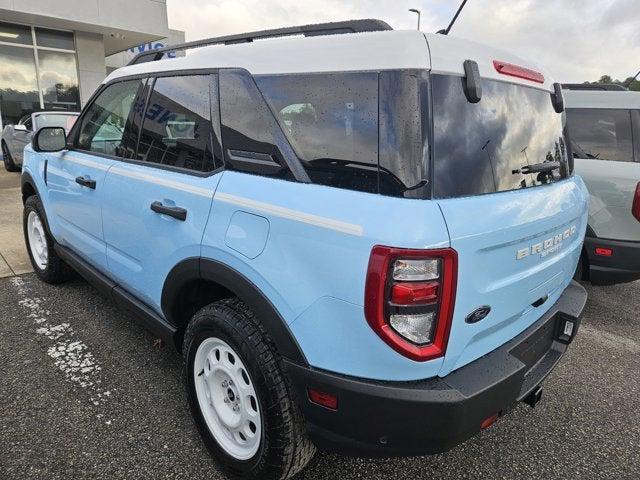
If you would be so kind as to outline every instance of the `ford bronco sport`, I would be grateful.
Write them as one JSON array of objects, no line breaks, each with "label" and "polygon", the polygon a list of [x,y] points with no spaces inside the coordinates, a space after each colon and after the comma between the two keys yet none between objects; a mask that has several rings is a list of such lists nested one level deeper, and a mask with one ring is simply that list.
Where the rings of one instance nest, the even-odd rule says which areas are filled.
[{"label": "ford bronco sport", "polygon": [[61,128],[40,129],[26,153],[22,181],[26,241],[36,274],[47,283],[61,282],[70,266],[182,352],[188,401],[205,444],[229,474],[246,478],[286,478],[303,469],[317,447],[355,455],[417,455],[445,451],[489,426],[520,400],[533,405],[540,399],[542,383],[575,337],[587,293],[573,280],[587,223],[587,192],[580,178],[572,175],[571,155],[563,132],[562,91],[546,74],[518,57],[469,42],[413,31],[393,31],[381,21],[353,21],[231,36],[183,45],[187,55],[165,60],[166,49],[139,55],[131,64],[112,73],[87,104],[67,138]]}]

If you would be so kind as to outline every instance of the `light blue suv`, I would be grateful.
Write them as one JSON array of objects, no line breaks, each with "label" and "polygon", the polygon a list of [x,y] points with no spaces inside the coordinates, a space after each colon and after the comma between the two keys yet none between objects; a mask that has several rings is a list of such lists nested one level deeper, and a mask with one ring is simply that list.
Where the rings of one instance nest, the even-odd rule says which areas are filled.
[{"label": "light blue suv", "polygon": [[26,242],[38,277],[49,283],[61,282],[71,266],[157,334],[171,341],[183,355],[186,387],[195,422],[207,447],[231,476],[247,478],[288,478],[302,469],[318,447],[356,455],[414,455],[445,451],[489,426],[521,400],[535,406],[541,395],[541,384],[575,337],[587,293],[573,280],[587,224],[587,194],[581,179],[572,175],[571,155],[563,133],[561,89],[544,73],[511,54],[455,39],[413,31],[393,31],[381,21],[354,21],[224,37],[191,44],[189,55],[162,60],[167,50],[149,52],[109,76],[88,103],[67,138],[61,128],[41,128],[25,151],[22,185]]}]

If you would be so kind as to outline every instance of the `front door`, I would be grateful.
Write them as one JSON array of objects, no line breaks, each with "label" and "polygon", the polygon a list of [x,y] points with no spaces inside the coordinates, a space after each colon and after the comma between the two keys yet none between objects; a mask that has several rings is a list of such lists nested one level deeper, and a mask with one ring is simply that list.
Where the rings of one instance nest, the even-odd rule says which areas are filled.
[{"label": "front door", "polygon": [[212,98],[217,98],[214,75],[162,76],[156,80],[144,114],[139,113],[133,123],[142,126],[138,148],[134,159],[117,163],[108,172],[104,189],[103,219],[108,267],[115,280],[129,291],[159,312],[162,288],[170,270],[183,259],[200,256],[200,247],[204,229],[209,218],[213,195],[222,174],[220,168],[219,116],[215,108],[215,132],[212,123]]},{"label": "front door", "polygon": [[60,236],[59,241],[100,269],[106,270],[106,250],[104,240],[102,214],[102,204],[105,198],[105,179],[108,171],[117,159],[125,155],[123,146],[126,121],[133,109],[138,91],[143,92],[144,80],[132,80],[115,83],[104,89],[84,113],[79,121],[72,149],[47,156],[47,185],[52,206],[60,225]]}]

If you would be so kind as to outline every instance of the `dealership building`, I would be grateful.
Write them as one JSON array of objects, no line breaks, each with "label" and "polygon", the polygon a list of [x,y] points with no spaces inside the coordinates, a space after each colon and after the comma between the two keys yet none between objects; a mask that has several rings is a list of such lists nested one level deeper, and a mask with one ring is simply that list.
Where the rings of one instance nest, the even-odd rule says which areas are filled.
[{"label": "dealership building", "polygon": [[184,41],[184,33],[168,29],[166,0],[0,0],[0,130],[4,124],[17,122],[22,116],[38,110],[79,110],[111,70],[124,64],[138,52]]}]

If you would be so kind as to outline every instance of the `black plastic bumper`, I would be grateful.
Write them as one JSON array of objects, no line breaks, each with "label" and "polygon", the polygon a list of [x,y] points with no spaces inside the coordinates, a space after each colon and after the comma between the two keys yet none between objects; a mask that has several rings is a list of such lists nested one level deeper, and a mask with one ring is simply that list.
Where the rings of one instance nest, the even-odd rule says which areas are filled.
[{"label": "black plastic bumper", "polygon": [[[587,253],[589,262],[589,280],[596,285],[608,285],[628,282],[640,279],[640,242],[621,241],[602,239],[595,237],[585,237],[585,249]],[[608,256],[596,255],[596,247],[612,249],[612,255]]]},{"label": "black plastic bumper", "polygon": [[[387,456],[431,454],[447,450],[461,443],[480,431],[482,422],[493,415],[506,413],[518,402],[530,395],[557,364],[578,330],[580,316],[586,301],[586,290],[576,282],[572,282],[552,308],[526,331],[492,352],[444,377],[412,382],[383,382],[347,377],[288,363],[287,367],[298,394],[311,438],[322,449],[360,456]],[[332,410],[312,403],[308,397],[308,388],[314,388],[338,396],[338,409]],[[567,335],[564,330],[567,321],[573,324],[572,331]]]}]

